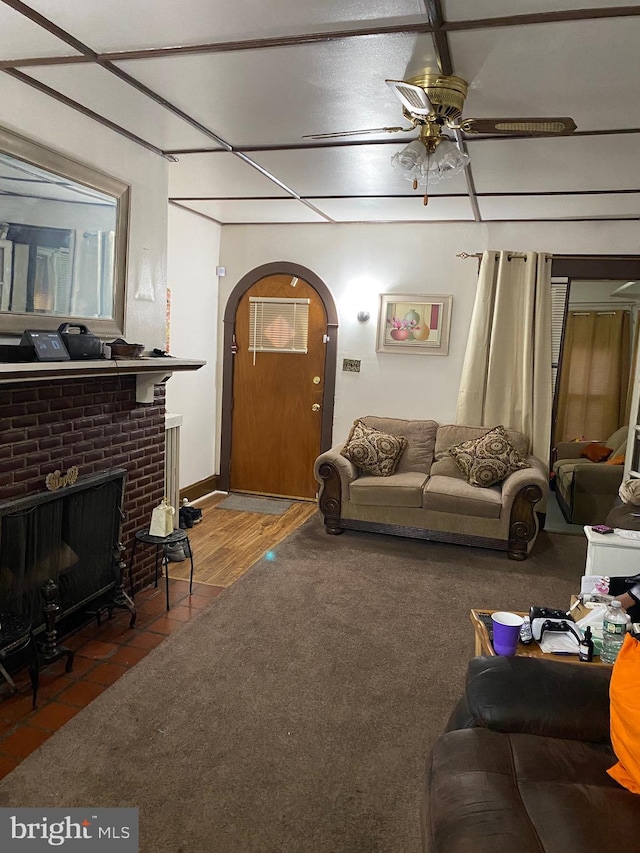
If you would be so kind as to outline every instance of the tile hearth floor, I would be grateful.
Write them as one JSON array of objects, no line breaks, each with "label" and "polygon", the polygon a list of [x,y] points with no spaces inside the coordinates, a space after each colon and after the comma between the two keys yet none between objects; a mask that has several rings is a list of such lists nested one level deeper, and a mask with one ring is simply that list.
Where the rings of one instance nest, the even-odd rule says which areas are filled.
[{"label": "tile hearth floor", "polygon": [[113,619],[104,621],[99,628],[94,621],[63,640],[63,644],[75,651],[73,672],[64,673],[64,661],[59,661],[41,671],[37,710],[31,710],[31,691],[26,669],[15,676],[18,692],[12,695],[4,680],[0,678],[0,778],[4,777],[62,726],[173,633],[181,628],[223,591],[223,587],[194,583],[193,596],[188,596],[189,586],[186,581],[170,580],[170,594],[171,610],[167,613],[164,586],[149,587],[136,594],[135,603],[138,614],[135,629],[129,629],[129,613],[116,610]]}]

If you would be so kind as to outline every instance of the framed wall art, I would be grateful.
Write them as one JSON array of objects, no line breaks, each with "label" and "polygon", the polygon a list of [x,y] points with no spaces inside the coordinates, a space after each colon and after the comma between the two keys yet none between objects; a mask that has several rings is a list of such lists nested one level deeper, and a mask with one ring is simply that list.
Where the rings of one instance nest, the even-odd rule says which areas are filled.
[{"label": "framed wall art", "polygon": [[380,295],[377,341],[377,351],[391,353],[413,353],[427,355],[448,355],[452,296],[439,294],[427,295],[390,293]]}]

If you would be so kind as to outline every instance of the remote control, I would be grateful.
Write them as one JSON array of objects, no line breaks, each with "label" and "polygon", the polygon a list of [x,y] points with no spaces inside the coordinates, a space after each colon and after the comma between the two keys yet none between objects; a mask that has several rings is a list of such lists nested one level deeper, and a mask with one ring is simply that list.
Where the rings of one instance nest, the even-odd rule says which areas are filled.
[{"label": "remote control", "polygon": [[533,638],[532,633],[530,618],[528,617],[524,617],[524,622],[520,629],[520,640],[523,644],[527,645],[531,643]]}]

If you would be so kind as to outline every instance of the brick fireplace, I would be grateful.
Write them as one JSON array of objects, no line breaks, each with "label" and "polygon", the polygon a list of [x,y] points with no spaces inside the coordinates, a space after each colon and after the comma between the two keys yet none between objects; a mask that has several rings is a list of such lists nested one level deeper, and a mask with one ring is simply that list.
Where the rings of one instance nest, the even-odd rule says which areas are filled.
[{"label": "brick fireplace", "polygon": [[[128,565],[135,531],[149,524],[152,508],[159,503],[164,494],[165,385],[156,385],[152,404],[136,403],[136,376],[123,374],[12,383],[0,386],[0,504],[46,491],[45,476],[59,469],[64,474],[72,466],[78,466],[79,478],[117,468],[126,468],[122,538]],[[139,589],[152,581],[154,568],[153,549],[144,549],[136,557],[134,588]]]}]

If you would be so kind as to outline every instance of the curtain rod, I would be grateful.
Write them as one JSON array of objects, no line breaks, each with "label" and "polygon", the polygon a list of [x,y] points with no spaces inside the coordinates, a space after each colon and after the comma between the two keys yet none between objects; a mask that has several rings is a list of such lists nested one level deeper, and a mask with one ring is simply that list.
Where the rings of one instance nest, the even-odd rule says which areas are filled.
[{"label": "curtain rod", "polygon": [[[482,259],[484,253],[481,252],[477,253],[470,253],[463,252],[456,254],[456,257],[463,259],[473,258]],[[517,252],[509,252],[507,257],[509,261],[513,258],[526,258],[529,253]],[[553,256],[549,254],[544,254],[545,260],[550,260]],[[498,260],[500,253],[496,252],[494,257]]]}]

